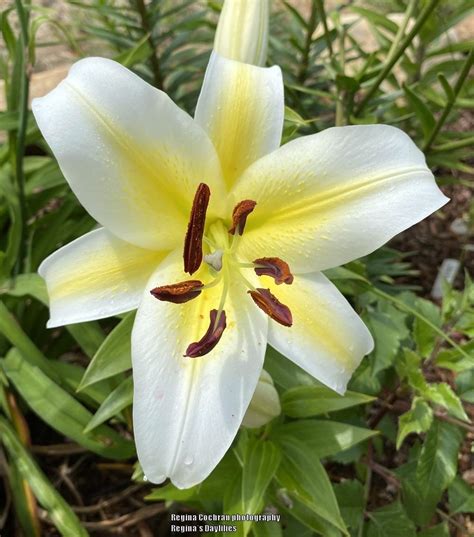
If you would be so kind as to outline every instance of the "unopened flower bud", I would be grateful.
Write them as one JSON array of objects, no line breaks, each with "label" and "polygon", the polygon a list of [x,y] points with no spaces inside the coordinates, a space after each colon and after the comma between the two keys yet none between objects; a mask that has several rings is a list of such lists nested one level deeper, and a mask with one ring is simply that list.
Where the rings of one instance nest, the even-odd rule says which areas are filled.
[{"label": "unopened flower bud", "polygon": [[229,59],[260,66],[265,65],[267,55],[269,16],[269,0],[225,0],[219,20],[215,37],[214,48],[217,53]]},{"label": "unopened flower bud", "polygon": [[255,392],[242,422],[242,426],[250,428],[257,428],[266,424],[276,417],[281,413],[281,407],[278,394],[274,386],[273,381],[268,372],[262,370]]}]

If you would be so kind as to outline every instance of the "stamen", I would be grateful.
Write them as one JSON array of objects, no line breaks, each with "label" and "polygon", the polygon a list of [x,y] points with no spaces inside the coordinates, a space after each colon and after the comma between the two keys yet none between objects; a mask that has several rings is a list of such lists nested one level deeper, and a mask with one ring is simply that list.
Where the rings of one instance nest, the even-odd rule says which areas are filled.
[{"label": "stamen", "polygon": [[256,205],[256,202],[252,200],[243,200],[236,205],[233,211],[232,218],[233,223],[232,227],[227,231],[234,236],[237,230],[238,235],[242,235],[245,227],[247,218],[249,214],[253,211]]},{"label": "stamen", "polygon": [[157,287],[151,290],[150,293],[159,300],[180,304],[191,300],[197,297],[201,292],[204,284],[198,280],[187,280],[179,283]]},{"label": "stamen", "polygon": [[265,257],[254,260],[256,266],[254,270],[258,276],[265,275],[272,277],[277,285],[284,283],[289,285],[293,282],[294,278],[287,263],[279,258],[275,257]]},{"label": "stamen", "polygon": [[208,330],[200,340],[189,345],[184,356],[194,358],[202,356],[208,353],[216,346],[220,339],[226,326],[226,315],[224,310],[219,313],[217,309],[210,310],[210,324]]},{"label": "stamen", "polygon": [[190,219],[186,233],[184,249],[184,270],[190,274],[196,272],[202,261],[203,254],[202,245],[206,214],[210,196],[210,189],[206,184],[200,183],[196,191],[191,211]]},{"label": "stamen", "polygon": [[249,290],[248,292],[251,296],[257,306],[261,309],[274,320],[283,325],[288,327],[292,326],[292,315],[290,309],[279,301],[268,289],[258,288],[255,290]]}]

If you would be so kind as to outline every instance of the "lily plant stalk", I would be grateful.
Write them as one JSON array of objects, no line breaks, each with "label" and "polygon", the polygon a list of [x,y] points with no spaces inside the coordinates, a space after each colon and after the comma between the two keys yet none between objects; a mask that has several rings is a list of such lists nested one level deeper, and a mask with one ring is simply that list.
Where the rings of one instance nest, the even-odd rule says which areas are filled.
[{"label": "lily plant stalk", "polygon": [[283,83],[280,68],[263,68],[268,21],[267,1],[226,2],[193,120],[168,97],[116,62],[99,57],[78,61],[54,91],[32,103],[35,117],[69,184],[83,206],[102,226],[53,253],[39,266],[50,296],[50,327],[99,319],[138,309],[132,335],[134,394],[133,419],[138,456],[147,479],[158,484],[169,477],[176,486],[185,489],[204,480],[228,450],[241,424],[261,374],[267,343],[341,395],[353,372],[374,344],[367,327],[322,271],[371,253],[397,234],[444,205],[448,199],[440,192],[421,152],[403,131],[384,125],[336,127],[280,145],[284,115]]}]

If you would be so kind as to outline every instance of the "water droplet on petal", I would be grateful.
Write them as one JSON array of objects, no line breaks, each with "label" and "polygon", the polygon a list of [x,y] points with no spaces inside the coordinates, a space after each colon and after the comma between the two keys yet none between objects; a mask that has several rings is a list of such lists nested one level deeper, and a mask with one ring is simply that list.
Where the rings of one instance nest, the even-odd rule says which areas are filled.
[{"label": "water droplet on petal", "polygon": [[183,461],[186,466],[188,466],[192,465],[194,460],[192,456],[189,455],[185,457],[184,461]]}]

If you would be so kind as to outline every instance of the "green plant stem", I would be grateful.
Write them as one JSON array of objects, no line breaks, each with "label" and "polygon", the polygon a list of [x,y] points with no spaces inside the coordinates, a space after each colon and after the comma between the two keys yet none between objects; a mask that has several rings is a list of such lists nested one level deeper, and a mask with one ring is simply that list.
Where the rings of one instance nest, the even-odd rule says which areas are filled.
[{"label": "green plant stem", "polygon": [[384,67],[366,94],[360,102],[355,111],[355,115],[359,115],[371,99],[378,89],[380,85],[391,71],[394,66],[403,54],[406,49],[410,44],[439,2],[441,0],[430,0],[428,4],[425,5],[412,29],[400,43],[397,49],[393,52],[391,57],[387,57]]},{"label": "green plant stem", "polygon": [[[335,126],[342,126],[346,124],[345,116],[344,112],[345,92],[343,89],[339,88],[337,89],[336,104],[336,109]],[[342,75],[344,75],[345,67],[345,39],[346,33],[343,27],[340,34],[340,52],[341,58],[340,63],[341,67]]]},{"label": "green plant stem", "polygon": [[307,29],[302,59],[299,70],[297,78],[299,83],[303,84],[306,79],[309,65],[309,58],[311,50],[312,41],[312,37],[317,25],[317,15],[316,0],[312,0],[310,17],[307,24]]},{"label": "green plant stem", "polygon": [[135,0],[135,4],[139,14],[143,31],[148,35],[148,40],[151,50],[151,55],[149,59],[153,77],[154,85],[159,89],[163,89],[163,80],[160,63],[156,53],[156,44],[154,41],[152,34],[152,29],[149,23],[148,15],[144,0]]},{"label": "green plant stem", "polygon": [[439,133],[454,105],[458,95],[467,77],[474,62],[474,47],[470,52],[468,56],[461,72],[456,82],[452,95],[449,99],[442,113],[438,119],[429,137],[423,147],[424,152],[428,151]]},{"label": "green plant stem", "polygon": [[474,145],[474,136],[463,138],[463,139],[445,143],[431,148],[431,152],[438,152],[449,151],[459,149],[466,147],[470,147]]},{"label": "green plant stem", "polygon": [[370,497],[370,493],[372,482],[372,468],[371,466],[373,454],[373,447],[371,439],[368,440],[367,465],[367,472],[364,487],[364,511],[361,516],[358,533],[358,537],[363,537],[364,533],[365,519],[365,512],[368,501]]},{"label": "green plant stem", "polygon": [[15,176],[20,210],[21,218],[21,237],[17,263],[15,269],[15,275],[21,272],[25,269],[27,234],[27,214],[25,190],[25,179],[23,163],[24,159],[28,111],[29,80],[30,72],[28,49],[28,14],[21,0],[15,0],[15,5],[20,23],[20,54],[17,59],[20,63],[21,70],[20,89],[18,108],[18,127],[17,134],[15,138]]},{"label": "green plant stem", "polygon": [[326,14],[325,12],[323,0],[316,0],[316,6],[319,18],[322,22],[324,30],[324,34],[327,47],[328,48],[330,57],[334,56],[333,55],[333,50],[327,22]]},{"label": "green plant stem", "polygon": [[412,15],[417,4],[418,0],[410,0],[409,4],[405,12],[404,17],[399,27],[398,31],[387,55],[387,60],[385,61],[390,61],[395,54],[400,43],[406,30],[409,21]]}]

